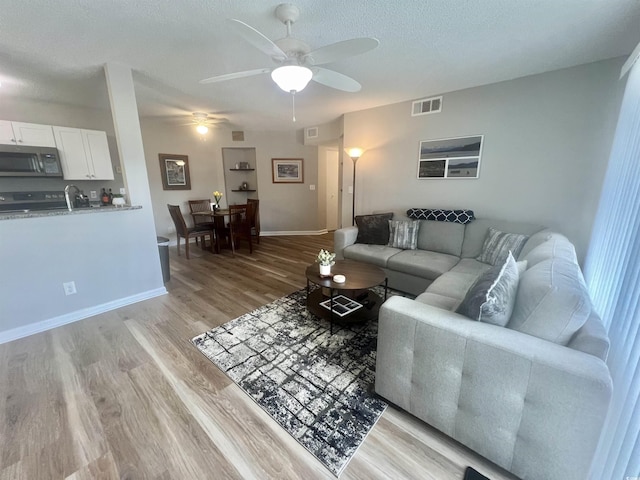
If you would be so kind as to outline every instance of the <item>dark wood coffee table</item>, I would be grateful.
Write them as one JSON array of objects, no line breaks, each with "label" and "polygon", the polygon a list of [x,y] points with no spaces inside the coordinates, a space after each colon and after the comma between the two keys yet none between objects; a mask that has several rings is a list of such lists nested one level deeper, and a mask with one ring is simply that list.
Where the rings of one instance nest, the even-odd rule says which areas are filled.
[{"label": "dark wood coffee table", "polygon": [[[332,334],[334,322],[363,322],[377,318],[380,306],[387,297],[387,278],[385,273],[380,267],[352,260],[337,260],[331,269],[332,276],[340,274],[346,277],[345,283],[335,283],[331,277],[324,277],[320,276],[318,264],[313,264],[307,267],[306,271],[307,285],[307,308],[313,313],[330,321]],[[351,313],[341,316],[334,309],[341,308],[334,299],[340,295],[347,297],[363,305],[363,306]],[[379,285],[384,285],[384,300],[369,289]],[[329,308],[323,307],[320,303],[329,299]],[[312,290],[312,285],[317,286]]]}]

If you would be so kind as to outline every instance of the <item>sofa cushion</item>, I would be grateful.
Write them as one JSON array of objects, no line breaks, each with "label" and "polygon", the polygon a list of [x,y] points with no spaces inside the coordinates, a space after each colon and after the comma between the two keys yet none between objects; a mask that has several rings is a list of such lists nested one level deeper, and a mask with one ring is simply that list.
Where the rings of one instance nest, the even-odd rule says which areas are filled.
[{"label": "sofa cushion", "polygon": [[451,270],[451,271],[445,273],[433,281],[426,291],[430,293],[442,295],[458,299],[459,303],[464,297],[469,289],[477,279],[478,275],[471,273],[467,273],[455,272]]},{"label": "sofa cushion", "polygon": [[356,243],[382,245],[387,245],[389,238],[389,228],[388,221],[392,219],[393,213],[384,213],[386,214],[363,215],[355,217],[355,222],[358,228],[358,233]]},{"label": "sofa cushion", "polygon": [[591,305],[578,264],[563,258],[552,258],[541,262],[527,269],[521,276],[514,311],[507,327],[525,333],[562,345],[567,345],[574,333],[583,326],[591,312]]},{"label": "sofa cushion", "polygon": [[555,258],[564,258],[572,262],[577,263],[577,259],[574,246],[567,238],[560,234],[555,233],[553,234],[548,234],[546,240],[531,250],[525,255],[520,254],[522,258],[527,260],[530,267],[548,259]]},{"label": "sofa cushion", "polygon": [[425,250],[447,254],[451,255],[460,256],[464,234],[465,226],[458,223],[421,220],[417,243],[417,248],[421,250]]},{"label": "sofa cushion", "polygon": [[509,253],[505,262],[501,265],[496,265],[480,276],[470,288],[456,312],[475,320],[500,326],[504,326],[509,322],[516,298],[519,276],[518,267],[512,254]]},{"label": "sofa cushion", "polygon": [[417,239],[419,227],[419,222],[416,220],[407,221],[389,220],[389,240],[388,245],[395,248],[416,250],[417,245]]},{"label": "sofa cushion", "polygon": [[443,309],[449,311],[453,311],[460,303],[461,299],[457,298],[454,298],[444,295],[427,291],[416,297],[415,301]]},{"label": "sofa cushion", "polygon": [[487,264],[480,262],[473,258],[462,258],[451,270],[451,272],[472,274],[474,276],[474,280],[480,275],[492,267]]},{"label": "sofa cushion", "polygon": [[477,219],[465,226],[464,240],[460,256],[464,258],[474,258],[480,256],[489,227],[505,232],[531,235],[544,229],[542,226],[529,223],[503,220],[487,219]]},{"label": "sofa cushion", "polygon": [[403,251],[403,250],[383,245],[354,244],[347,247],[343,250],[343,254],[344,258],[369,263],[382,267],[386,267],[389,258]]},{"label": "sofa cushion", "polygon": [[449,270],[459,261],[458,257],[437,252],[420,250],[404,250],[390,257],[387,262],[387,267],[390,269],[428,279],[433,280]]},{"label": "sofa cushion", "polygon": [[503,265],[510,252],[514,257],[518,256],[528,237],[527,235],[503,232],[490,227],[484,242],[482,253],[476,258],[481,262],[493,265]]}]

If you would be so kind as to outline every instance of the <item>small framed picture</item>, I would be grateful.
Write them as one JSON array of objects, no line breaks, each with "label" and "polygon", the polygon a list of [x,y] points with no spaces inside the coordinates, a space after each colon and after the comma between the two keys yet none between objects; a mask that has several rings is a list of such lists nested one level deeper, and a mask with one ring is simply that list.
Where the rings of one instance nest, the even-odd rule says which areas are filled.
[{"label": "small framed picture", "polygon": [[303,170],[303,159],[272,158],[272,179],[273,183],[304,183]]},{"label": "small framed picture", "polygon": [[445,179],[478,178],[483,139],[483,135],[449,138],[425,141],[421,141],[418,162],[418,179]]},{"label": "small framed picture", "polygon": [[191,190],[190,179],[188,157],[187,155],[171,154],[159,154],[159,158],[162,182],[163,182],[163,190]]}]

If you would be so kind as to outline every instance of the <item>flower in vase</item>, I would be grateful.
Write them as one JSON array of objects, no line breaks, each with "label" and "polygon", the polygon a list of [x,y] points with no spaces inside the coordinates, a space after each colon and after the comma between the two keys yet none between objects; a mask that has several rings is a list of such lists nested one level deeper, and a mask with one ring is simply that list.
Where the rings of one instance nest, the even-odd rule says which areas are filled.
[{"label": "flower in vase", "polygon": [[321,249],[317,256],[316,261],[319,265],[324,266],[330,266],[335,264],[335,260],[336,254],[323,249]]}]

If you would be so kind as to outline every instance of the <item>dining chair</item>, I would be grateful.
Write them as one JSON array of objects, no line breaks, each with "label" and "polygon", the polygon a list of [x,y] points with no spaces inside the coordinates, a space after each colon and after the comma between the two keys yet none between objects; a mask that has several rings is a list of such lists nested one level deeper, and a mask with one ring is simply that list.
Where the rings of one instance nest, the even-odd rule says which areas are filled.
[{"label": "dining chair", "polygon": [[[203,199],[199,200],[189,200],[188,202],[194,226],[196,227],[204,225],[208,226],[209,228],[213,228],[213,222],[210,218],[204,217],[200,215],[193,215],[194,212],[211,211],[211,203],[210,199]],[[196,237],[196,245],[198,242],[198,237]]]},{"label": "dining chair", "polygon": [[197,238],[201,237],[204,246],[206,242],[205,236],[209,235],[211,239],[211,250],[213,253],[214,249],[215,237],[213,227],[206,225],[202,225],[191,227],[187,227],[186,223],[178,205],[173,205],[167,204],[168,208],[176,230],[178,256],[180,253],[180,239],[181,237],[185,239],[186,258],[190,260],[189,251],[189,240],[192,238]]},{"label": "dining chair", "polygon": [[252,204],[253,210],[251,217],[251,229],[252,235],[256,237],[256,241],[259,245],[260,241],[260,229],[259,206],[259,199],[247,199],[247,205]]},{"label": "dining chair", "polygon": [[232,255],[235,255],[236,245],[236,241],[242,239],[246,239],[248,242],[251,255],[253,251],[252,243],[251,226],[251,217],[253,209],[251,204],[243,204],[241,205],[229,205],[229,215],[230,219],[229,224],[229,233],[232,251]]}]

